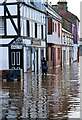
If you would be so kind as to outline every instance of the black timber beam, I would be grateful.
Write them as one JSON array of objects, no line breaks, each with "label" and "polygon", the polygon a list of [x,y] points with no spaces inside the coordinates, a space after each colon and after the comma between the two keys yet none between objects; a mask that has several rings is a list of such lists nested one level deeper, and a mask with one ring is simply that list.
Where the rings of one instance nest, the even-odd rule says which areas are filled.
[{"label": "black timber beam", "polygon": [[6,3],[4,6],[4,33],[6,37],[7,34],[6,23]]},{"label": "black timber beam", "polygon": [[8,36],[2,35],[4,36],[0,36],[0,38],[14,38],[19,36],[17,35],[6,35]]},{"label": "black timber beam", "polygon": [[20,21],[20,5],[19,3],[17,7],[18,15],[18,36],[22,35],[21,34]]}]

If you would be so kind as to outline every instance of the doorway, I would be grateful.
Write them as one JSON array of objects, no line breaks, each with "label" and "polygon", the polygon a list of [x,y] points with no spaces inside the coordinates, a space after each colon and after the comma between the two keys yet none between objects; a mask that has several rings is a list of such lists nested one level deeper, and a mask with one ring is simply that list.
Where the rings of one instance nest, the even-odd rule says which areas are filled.
[{"label": "doorway", "polygon": [[23,69],[23,49],[10,49],[9,62],[9,68],[12,69]]}]

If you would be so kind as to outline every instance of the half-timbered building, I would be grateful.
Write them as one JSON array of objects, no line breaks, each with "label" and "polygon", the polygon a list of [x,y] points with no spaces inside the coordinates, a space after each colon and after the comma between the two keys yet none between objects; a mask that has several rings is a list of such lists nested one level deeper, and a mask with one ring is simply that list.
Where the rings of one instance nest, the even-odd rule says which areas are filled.
[{"label": "half-timbered building", "polygon": [[27,1],[11,0],[7,0],[6,2],[0,3],[0,54],[2,54],[0,58],[0,62],[1,62],[0,66],[0,70],[13,69],[23,69],[25,73],[26,72],[29,70],[34,71],[36,72],[40,70],[41,64],[41,59],[43,56],[46,57],[46,49],[45,32],[45,15],[44,10],[42,10],[37,7],[32,2],[25,0]]}]

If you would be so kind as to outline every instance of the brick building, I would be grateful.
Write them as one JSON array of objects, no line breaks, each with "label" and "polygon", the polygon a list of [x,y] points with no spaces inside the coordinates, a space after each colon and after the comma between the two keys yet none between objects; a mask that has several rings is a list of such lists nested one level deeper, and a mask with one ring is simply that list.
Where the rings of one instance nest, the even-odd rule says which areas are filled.
[{"label": "brick building", "polygon": [[[63,28],[64,28],[69,31],[69,28],[73,34],[73,60],[74,62],[78,60],[78,42],[79,38],[78,40],[78,34],[79,22],[80,22],[77,16],[72,13],[68,11],[67,2],[66,2],[60,1],[62,2],[58,2],[57,5],[52,5],[53,9],[59,14],[62,16],[63,20]],[[70,27],[71,26],[64,21],[67,20],[72,23],[72,26]]]},{"label": "brick building", "polygon": [[46,30],[47,34],[46,32],[47,38],[47,64],[49,68],[52,68],[59,67],[61,63],[61,34],[62,26],[61,21],[62,23],[62,17],[54,11],[54,10],[51,6],[46,3],[45,7],[46,5],[46,14],[47,12],[46,21]]}]

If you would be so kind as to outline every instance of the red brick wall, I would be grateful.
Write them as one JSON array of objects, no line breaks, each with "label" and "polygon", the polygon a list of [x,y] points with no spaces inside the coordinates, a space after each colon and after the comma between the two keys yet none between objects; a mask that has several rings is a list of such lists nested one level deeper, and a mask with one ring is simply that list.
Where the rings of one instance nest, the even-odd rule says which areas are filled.
[{"label": "red brick wall", "polygon": [[[60,66],[61,62],[61,46],[59,45],[53,45],[51,46],[48,46],[47,49],[47,56],[48,60],[47,58],[47,64],[48,68],[53,68],[54,65],[54,68],[58,66]],[[52,56],[53,59],[51,61],[51,47],[52,47],[53,51],[53,58]],[[58,52],[59,52],[59,53],[58,54]]]}]

